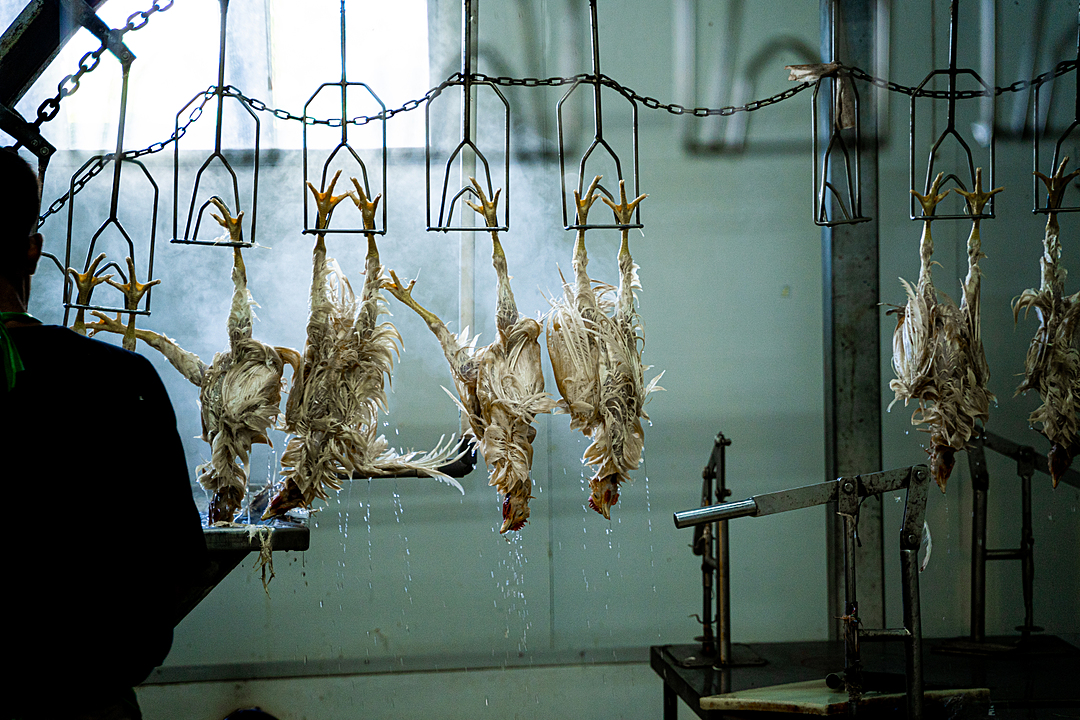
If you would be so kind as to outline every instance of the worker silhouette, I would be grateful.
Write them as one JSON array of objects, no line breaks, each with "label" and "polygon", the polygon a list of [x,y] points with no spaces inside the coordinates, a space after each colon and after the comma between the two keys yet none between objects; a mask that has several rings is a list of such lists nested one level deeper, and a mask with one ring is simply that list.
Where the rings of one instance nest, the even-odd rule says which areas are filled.
[{"label": "worker silhouette", "polygon": [[171,403],[153,366],[141,356],[57,326],[45,325],[27,314],[31,279],[41,255],[42,235],[35,233],[40,205],[40,186],[31,167],[13,151],[0,148],[0,440],[3,456],[0,466],[7,543],[4,600],[6,667],[0,718],[45,718],[125,720],[142,718],[133,688],[164,660],[172,644],[172,629],[181,617],[180,605],[205,570],[208,557]]}]

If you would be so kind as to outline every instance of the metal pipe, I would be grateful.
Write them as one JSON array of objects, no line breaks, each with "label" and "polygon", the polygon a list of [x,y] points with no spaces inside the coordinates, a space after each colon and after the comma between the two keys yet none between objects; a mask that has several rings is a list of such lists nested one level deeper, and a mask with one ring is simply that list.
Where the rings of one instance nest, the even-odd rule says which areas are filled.
[{"label": "metal pipe", "polygon": [[[707,524],[703,526],[702,543],[702,586],[703,604],[702,619],[703,631],[702,654],[706,656],[712,656],[716,654],[716,645],[712,625],[713,621],[712,610],[714,586],[713,582],[718,556],[714,554],[716,524]],[[703,473],[703,488],[702,499],[703,503],[709,503],[712,498],[714,471],[714,464],[710,461]]]},{"label": "metal pipe", "polygon": [[590,11],[593,73],[595,77],[594,94],[595,126],[595,137],[598,141],[603,138],[601,96],[601,77],[599,59],[598,21],[596,0],[590,0]]},{"label": "metal pipe", "polygon": [[906,640],[911,637],[911,632],[906,628],[890,628],[886,629],[859,629],[859,638],[864,641],[887,640],[901,639]]},{"label": "metal pipe", "polygon": [[986,550],[986,560],[1022,560],[1024,556],[1024,552],[1022,548],[1017,549],[994,549]]},{"label": "metal pipe", "polygon": [[341,65],[341,116],[342,120],[341,127],[341,144],[347,143],[348,122],[346,122],[347,114],[346,64],[346,31],[345,0],[341,0],[340,7],[340,43]]},{"label": "metal pipe", "polygon": [[225,63],[227,16],[229,0],[219,0],[220,4],[219,57],[218,80],[216,91],[218,101],[217,108],[215,139],[215,153],[221,153],[221,143],[223,112]]},{"label": "metal pipe", "polygon": [[[725,519],[716,524],[717,551],[716,556],[719,563],[717,574],[718,585],[716,598],[717,608],[717,631],[720,666],[728,666],[732,661],[730,614],[730,573],[728,524]],[[721,434],[717,438],[716,443],[719,447],[719,463],[716,493],[716,499],[723,503],[728,493],[726,487],[726,461],[725,450],[730,441]]]},{"label": "metal pipe", "polygon": [[697,525],[740,517],[756,515],[758,509],[756,501],[751,497],[745,500],[729,503],[722,503],[702,508],[698,508],[682,511],[678,511],[673,514],[675,526],[680,529]]},{"label": "metal pipe", "polygon": [[126,112],[130,63],[124,63],[122,67],[122,77],[121,100],[114,163],[113,183],[111,196],[110,219],[117,220],[119,189],[120,191],[121,168],[123,156],[123,144],[126,120]]},{"label": "metal pipe", "polygon": [[[475,108],[471,84],[473,65],[478,53],[477,29],[479,0],[463,0],[462,19],[462,71],[463,75],[462,114],[462,138],[465,144],[461,151],[460,187],[470,187],[470,178],[476,176],[476,156],[474,150],[472,121]],[[475,328],[475,231],[466,230],[459,236],[459,329],[470,327]],[[462,226],[471,227],[475,221],[471,212],[461,212]],[[468,420],[463,415],[460,420],[463,433],[468,427]]]}]

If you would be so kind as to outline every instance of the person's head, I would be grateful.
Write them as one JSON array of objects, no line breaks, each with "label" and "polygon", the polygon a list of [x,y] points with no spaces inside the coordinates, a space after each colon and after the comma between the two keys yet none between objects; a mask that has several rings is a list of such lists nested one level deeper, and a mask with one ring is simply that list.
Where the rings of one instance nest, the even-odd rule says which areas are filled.
[{"label": "person's head", "polygon": [[37,220],[40,207],[40,186],[37,176],[29,164],[13,151],[0,148],[0,276],[18,285],[23,278],[27,278],[34,273],[40,253],[42,237],[36,231]]}]

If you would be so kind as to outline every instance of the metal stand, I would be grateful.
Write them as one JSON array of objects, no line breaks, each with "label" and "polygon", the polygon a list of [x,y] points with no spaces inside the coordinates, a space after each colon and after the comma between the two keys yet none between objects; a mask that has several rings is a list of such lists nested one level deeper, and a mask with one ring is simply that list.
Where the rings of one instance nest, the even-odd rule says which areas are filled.
[{"label": "metal stand", "polygon": [[[921,720],[923,716],[922,640],[917,556],[925,512],[927,487],[930,475],[927,466],[921,465],[853,477],[842,477],[834,481],[755,496],[739,502],[721,504],[674,513],[675,527],[682,528],[747,516],[757,517],[835,502],[845,524],[845,613],[844,618],[845,666],[843,675],[832,674],[826,681],[838,688],[843,687],[849,695],[849,715],[855,716],[862,694],[878,688],[878,684],[888,679],[863,671],[860,653],[860,640],[902,640],[905,645],[905,684],[908,718]],[[870,496],[906,489],[905,513],[899,540],[901,560],[904,623],[901,629],[862,629],[859,622],[856,586],[855,547],[858,540],[858,511],[861,500]]]},{"label": "metal stand", "polygon": [[[727,520],[696,526],[691,550],[702,557],[702,612],[700,621],[703,626],[703,635],[696,639],[701,640],[701,647],[695,652],[686,655],[673,648],[672,653],[682,667],[714,667],[718,669],[766,664],[764,660],[745,645],[733,645],[731,641],[730,622],[730,570]],[[726,486],[726,465],[725,450],[732,442],[722,434],[718,432],[708,461],[702,473],[703,481],[700,507],[709,507],[714,502],[724,503],[732,493]],[[714,596],[716,632],[713,631],[713,608]]]},{"label": "metal stand", "polygon": [[[997,560],[1019,560],[1021,564],[1021,578],[1025,610],[1024,624],[1015,628],[1021,633],[1018,645],[1022,648],[1031,642],[1031,634],[1044,630],[1034,624],[1033,614],[1034,542],[1032,521],[1031,482],[1036,469],[1049,475],[1047,458],[1028,446],[1021,446],[991,432],[982,430],[967,448],[973,488],[971,580],[970,595],[970,634],[968,640],[955,642],[941,648],[940,652],[988,653],[1017,650],[1017,645],[986,641],[985,626],[986,562]],[[1017,473],[1021,482],[1021,530],[1020,547],[1012,549],[987,549],[986,542],[989,475],[986,465],[984,447],[1017,461]],[[1062,478],[1064,482],[1080,487],[1080,474],[1070,468]]]}]

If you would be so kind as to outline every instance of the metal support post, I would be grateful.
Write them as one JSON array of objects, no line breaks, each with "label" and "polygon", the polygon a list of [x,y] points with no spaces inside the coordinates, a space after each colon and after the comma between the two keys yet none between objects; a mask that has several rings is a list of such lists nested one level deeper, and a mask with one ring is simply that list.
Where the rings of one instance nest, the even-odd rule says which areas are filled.
[{"label": "metal support post", "polygon": [[[879,331],[880,309],[878,244],[877,125],[874,93],[866,91],[862,109],[862,212],[874,219],[868,222],[822,228],[826,476],[828,480],[882,466],[881,435],[881,396]],[[885,626],[883,528],[880,498],[867,498],[860,510],[858,561],[863,589],[861,611],[864,622],[877,627]],[[823,58],[831,57],[832,11],[835,6],[838,41],[843,47],[839,55],[854,66],[873,67],[875,29],[873,4],[854,0],[821,0]],[[826,510],[829,639],[839,639],[843,632],[836,618],[844,616],[843,527],[834,504]]]}]

